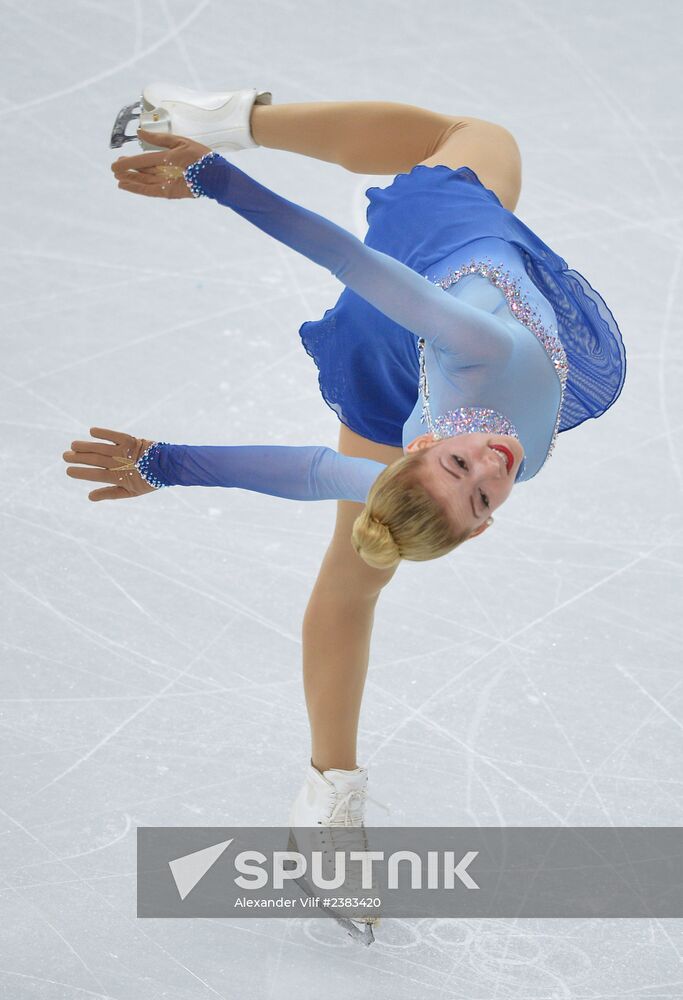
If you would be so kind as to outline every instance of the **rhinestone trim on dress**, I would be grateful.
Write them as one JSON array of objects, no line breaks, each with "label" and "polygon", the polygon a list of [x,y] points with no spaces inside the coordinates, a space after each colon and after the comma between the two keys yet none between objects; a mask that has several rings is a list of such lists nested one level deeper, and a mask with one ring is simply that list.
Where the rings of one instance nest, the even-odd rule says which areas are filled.
[{"label": "rhinestone trim on dress", "polygon": [[499,412],[489,408],[471,407],[463,407],[455,410],[450,410],[436,418],[434,426],[436,436],[440,438],[448,437],[460,434],[478,432],[490,433],[513,436],[519,441],[519,434],[511,421]]},{"label": "rhinestone trim on dress", "polygon": [[159,441],[151,444],[136,461],[135,465],[142,478],[149,484],[156,488],[160,488],[170,485],[162,481],[152,473],[149,467],[151,459],[157,456],[161,445],[168,444],[168,442],[163,442]]},{"label": "rhinestone trim on dress", "polygon": [[205,154],[198,160],[188,166],[183,172],[185,180],[193,196],[196,198],[206,196],[198,176],[203,166],[212,162],[221,155],[214,151]]},{"label": "rhinestone trim on dress", "polygon": [[[554,329],[546,327],[538,313],[521,290],[519,279],[514,278],[501,262],[496,267],[490,257],[480,260],[474,259],[434,283],[446,289],[468,274],[477,273],[486,278],[503,292],[511,313],[536,336],[550,359],[560,380],[561,396],[551,441],[543,465],[551,455],[556,443],[569,367],[566,353]],[[419,389],[422,400],[422,422],[427,424],[430,431],[435,432],[435,425],[440,418],[433,422],[429,405],[429,392],[424,353],[424,338],[419,338],[418,342],[420,370]],[[490,432],[497,432],[492,428],[476,428]],[[480,408],[463,408],[476,411]],[[497,411],[481,411],[493,414]],[[508,419],[497,414],[503,420]],[[466,433],[462,430],[455,433]]]}]

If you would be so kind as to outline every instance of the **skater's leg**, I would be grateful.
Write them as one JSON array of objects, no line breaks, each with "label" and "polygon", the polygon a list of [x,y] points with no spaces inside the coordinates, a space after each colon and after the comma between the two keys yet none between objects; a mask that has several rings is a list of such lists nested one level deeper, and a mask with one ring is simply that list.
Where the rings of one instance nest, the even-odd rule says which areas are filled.
[{"label": "skater's leg", "polygon": [[471,119],[467,127],[454,129],[447,134],[437,150],[420,162],[426,166],[445,165],[455,169],[461,166],[467,166],[475,172],[484,186],[494,191],[504,207],[510,211],[514,211],[520,195],[522,178],[520,150],[512,134],[501,126],[488,122]]},{"label": "skater's leg", "polygon": [[341,165],[352,172],[388,174],[408,171],[419,162],[429,166],[441,164],[453,167],[470,166],[485,186],[493,190],[507,209],[513,212],[521,190],[521,159],[519,149],[512,134],[503,126],[474,117],[445,115],[407,104],[375,101],[323,102],[276,105],[254,105],[251,115],[251,130],[255,141],[262,146],[287,150]]},{"label": "skater's leg", "polygon": [[418,162],[436,151],[449,131],[470,119],[449,116],[406,104],[378,101],[356,101],[352,102],[321,102],[266,105],[254,105],[251,115],[251,130],[254,140],[262,146],[287,150],[341,165],[352,172],[387,174],[408,170]]},{"label": "skater's leg", "polygon": [[[356,740],[361,701],[368,664],[371,634],[376,604],[381,590],[393,576],[395,569],[378,570],[368,566],[353,549],[350,536],[353,522],[363,508],[363,504],[339,500],[334,535],[325,555],[305,613],[302,627],[304,683],[312,738],[312,764],[321,771],[333,768],[351,770],[356,767]],[[389,464],[403,455],[402,449],[376,444],[356,434],[343,425],[340,429],[339,452],[373,459]]]}]

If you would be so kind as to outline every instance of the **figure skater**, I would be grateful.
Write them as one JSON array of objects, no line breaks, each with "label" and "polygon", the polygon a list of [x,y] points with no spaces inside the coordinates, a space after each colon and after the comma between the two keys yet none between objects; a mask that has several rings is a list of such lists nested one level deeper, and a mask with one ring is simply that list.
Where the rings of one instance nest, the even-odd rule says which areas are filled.
[{"label": "figure skater", "polygon": [[[118,159],[111,167],[121,189],[138,194],[171,199],[208,196],[329,271],[346,286],[333,308],[298,330],[304,346],[317,365],[321,395],[341,421],[338,451],[321,446],[290,447],[170,444],[93,426],[90,441],[74,441],[64,456],[72,477],[109,484],[88,494],[91,500],[128,498],[176,484],[235,487],[298,500],[337,499],[336,526],[305,612],[302,629],[304,684],[312,736],[311,764],[290,816],[290,826],[363,827],[368,770],[356,764],[357,729],[376,603],[402,558],[420,561],[440,557],[487,530],[515,484],[534,478],[552,453],[558,434],[605,412],[617,399],[625,379],[626,357],[617,323],[600,295],[514,214],[521,187],[521,159],[515,139],[504,126],[471,117],[444,115],[405,104],[378,102],[272,104],[270,92],[251,90],[205,93],[158,82],[142,91],[138,136],[125,136],[124,108],[116,123],[112,146],[137,137],[147,153]],[[245,174],[220,154],[258,146],[283,149],[337,163],[356,173],[397,173],[388,187],[367,189],[369,229],[363,242],[328,220],[277,195]]]}]

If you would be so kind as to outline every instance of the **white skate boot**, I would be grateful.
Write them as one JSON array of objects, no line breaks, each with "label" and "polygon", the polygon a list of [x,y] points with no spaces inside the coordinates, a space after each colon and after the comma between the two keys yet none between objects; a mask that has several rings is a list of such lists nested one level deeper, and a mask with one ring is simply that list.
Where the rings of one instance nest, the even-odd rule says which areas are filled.
[{"label": "white skate boot", "polygon": [[224,92],[194,90],[164,81],[160,81],[144,86],[140,100],[121,109],[115,121],[110,140],[110,148],[118,148],[128,141],[138,141],[144,150],[156,150],[160,148],[139,139],[137,134],[125,134],[130,121],[137,119],[139,127],[154,132],[169,133],[190,138],[216,151],[234,151],[258,146],[251,135],[250,117],[253,104],[272,104],[272,92],[249,89]]},{"label": "white skate boot", "polygon": [[[367,770],[362,767],[351,770],[332,769],[321,772],[310,764],[305,782],[290,811],[290,825],[289,850],[305,852],[313,850],[322,851],[322,872],[325,879],[332,878],[335,871],[335,851],[369,850],[364,823],[364,807],[367,796]],[[379,917],[368,914],[361,908],[339,910],[326,908],[325,912],[333,916],[353,938],[368,946],[374,942],[373,927],[379,923]],[[338,891],[341,896],[362,898],[377,895],[372,889],[363,889],[360,876],[349,872],[343,885]],[[308,894],[319,895],[321,890],[304,878],[297,882]]]}]

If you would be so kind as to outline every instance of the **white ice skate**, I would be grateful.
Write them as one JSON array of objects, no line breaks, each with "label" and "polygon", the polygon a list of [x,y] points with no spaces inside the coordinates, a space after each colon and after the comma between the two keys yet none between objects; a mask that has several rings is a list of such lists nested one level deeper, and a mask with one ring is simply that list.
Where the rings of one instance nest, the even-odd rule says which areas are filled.
[{"label": "white ice skate", "polygon": [[[321,772],[310,764],[305,781],[290,811],[290,825],[289,850],[305,852],[312,850],[321,851],[324,878],[330,878],[335,868],[335,851],[369,850],[364,823],[364,807],[367,794],[367,770],[361,767],[354,770],[331,769]],[[374,942],[374,929],[379,923],[379,917],[348,910],[343,912],[327,907],[325,912],[330,915],[356,940],[368,946]],[[369,890],[363,889],[360,878],[349,874],[341,890],[339,895],[360,897],[377,894]],[[319,890],[303,878],[296,881],[309,895],[319,895]]]},{"label": "white ice skate", "polygon": [[144,150],[156,150],[160,148],[138,138],[137,134],[126,134],[129,122],[138,119],[138,126],[152,132],[180,135],[194,140],[216,151],[234,151],[258,146],[250,131],[250,117],[253,104],[272,104],[272,92],[251,89],[223,92],[195,90],[164,81],[159,81],[145,86],[139,101],[122,108],[115,121],[110,140],[110,148],[118,148],[130,141],[138,141]]}]

